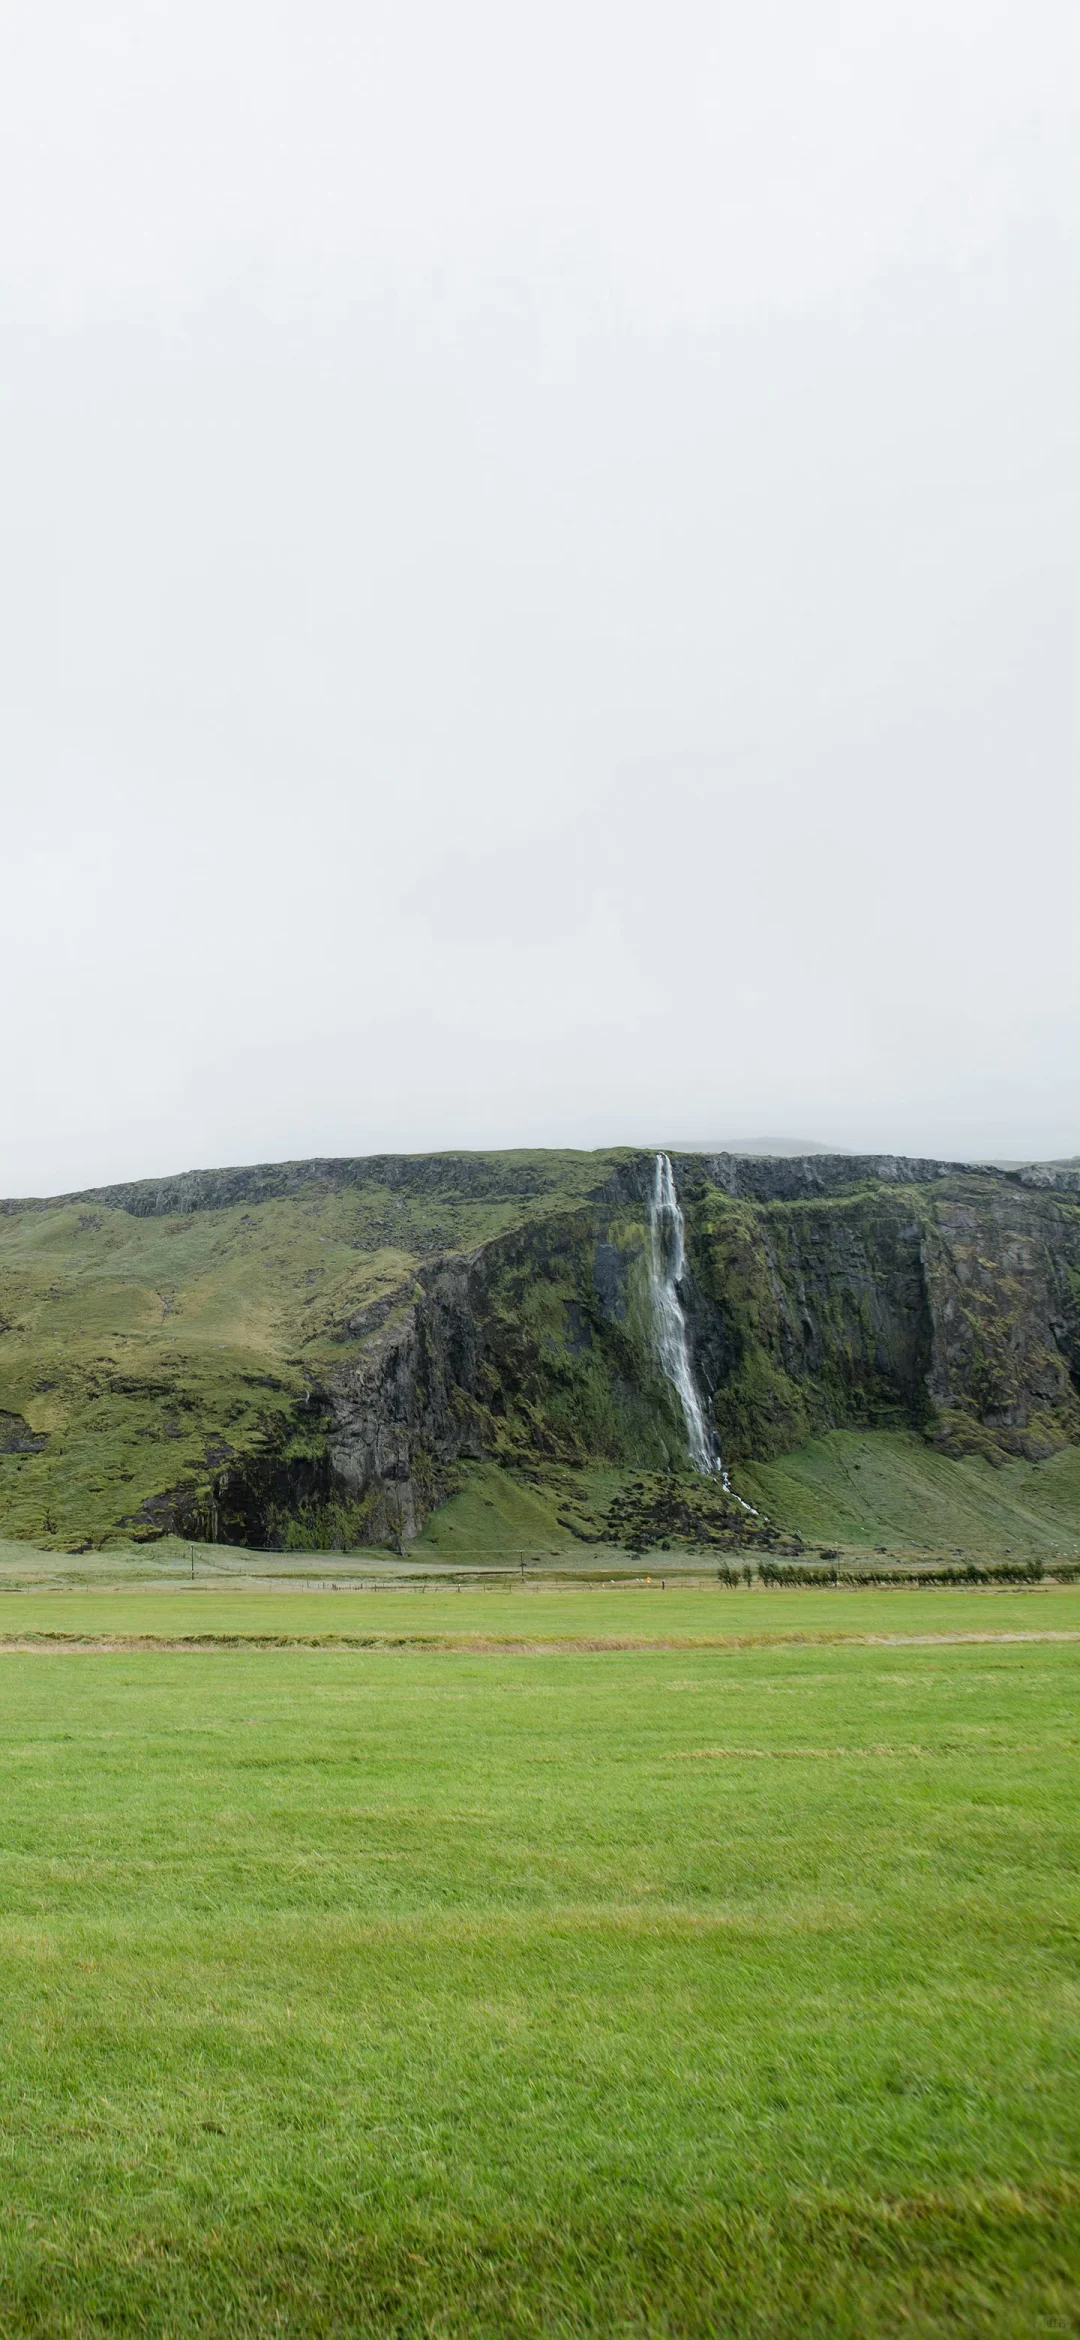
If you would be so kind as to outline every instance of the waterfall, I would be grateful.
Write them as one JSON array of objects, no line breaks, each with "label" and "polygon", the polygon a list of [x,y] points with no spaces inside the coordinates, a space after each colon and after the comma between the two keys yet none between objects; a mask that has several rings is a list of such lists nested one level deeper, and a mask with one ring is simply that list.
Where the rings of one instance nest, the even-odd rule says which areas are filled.
[{"label": "waterfall", "polygon": [[658,1152],[650,1211],[650,1282],[657,1346],[663,1371],[678,1396],[685,1419],[690,1456],[695,1468],[704,1473],[723,1473],[714,1438],[710,1437],[692,1369],[685,1316],[679,1292],[685,1264],[685,1236],[683,1216],[677,1198],[671,1163],[667,1155]]}]

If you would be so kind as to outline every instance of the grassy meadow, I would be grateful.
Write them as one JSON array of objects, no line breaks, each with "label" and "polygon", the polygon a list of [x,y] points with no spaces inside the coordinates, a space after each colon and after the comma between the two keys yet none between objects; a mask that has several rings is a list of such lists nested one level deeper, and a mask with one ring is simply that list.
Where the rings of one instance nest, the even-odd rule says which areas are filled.
[{"label": "grassy meadow", "polygon": [[839,1591],[703,1588],[643,1572],[635,1583],[508,1583],[504,1589],[418,1580],[407,1589],[385,1590],[375,1582],[349,1589],[257,1589],[242,1581],[233,1591],[214,1586],[31,1592],[0,1601],[0,1645],[41,1642],[175,1641],[321,1643],[338,1639],[384,1645],[449,1647],[462,1639],[497,1645],[664,1643],[732,1647],[762,1642],[1001,1636],[1080,1634],[1080,1595],[1074,1586],[924,1591],[906,1586]]},{"label": "grassy meadow", "polygon": [[[2,1601],[0,1672],[0,2327],[4,2340],[273,2335],[694,2336],[1032,2335],[1080,2320],[1077,1696],[1078,1591],[783,1593],[657,1588],[390,1592],[23,1592]],[[375,1646],[318,1645],[333,1633],[375,1636]],[[33,1636],[98,1637],[82,1649]],[[291,1635],[277,1647],[226,1635]]]}]

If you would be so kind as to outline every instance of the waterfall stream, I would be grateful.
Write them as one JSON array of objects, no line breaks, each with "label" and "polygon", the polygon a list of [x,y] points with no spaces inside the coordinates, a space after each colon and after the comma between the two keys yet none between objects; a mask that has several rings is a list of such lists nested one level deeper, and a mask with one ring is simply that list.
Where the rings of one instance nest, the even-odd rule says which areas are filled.
[{"label": "waterfall stream", "polygon": [[699,1472],[724,1475],[714,1440],[708,1430],[691,1363],[685,1315],[678,1289],[685,1267],[685,1231],[669,1156],[658,1152],[650,1211],[650,1282],[657,1346],[663,1371],[678,1396],[685,1419],[691,1460]]}]

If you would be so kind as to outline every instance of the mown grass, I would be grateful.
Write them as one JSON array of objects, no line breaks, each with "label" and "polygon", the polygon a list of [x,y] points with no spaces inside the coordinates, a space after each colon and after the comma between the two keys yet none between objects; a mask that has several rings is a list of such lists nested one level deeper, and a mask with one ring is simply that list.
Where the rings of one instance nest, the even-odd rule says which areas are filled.
[{"label": "mown grass", "polygon": [[[493,1629],[528,1616],[538,1637],[659,1612],[687,1640],[673,1650],[498,1654],[456,1649],[14,1653],[0,1658],[0,2332],[23,2336],[440,2335],[1026,2335],[1077,2316],[1076,1648],[1066,1643],[870,1647],[783,1639],[824,1617],[909,1631],[1060,1629],[1080,1615],[1077,1594],[646,1594],[17,1596],[3,1618],[99,1619],[132,1633],[153,1619],[366,1616]],[[695,1648],[720,1617],[751,1612],[779,1628],[771,1647]]]},{"label": "mown grass", "polygon": [[0,1599],[0,1640],[29,1636],[118,1638],[278,1637],[300,1641],[338,1635],[451,1643],[464,1637],[536,1644],[610,1640],[733,1643],[780,1640],[853,1639],[880,1636],[1080,1632],[1080,1590],[1073,1586],[983,1591],[884,1589],[821,1591],[697,1589],[668,1585],[658,1574],[628,1587],[569,1583],[559,1590],[516,1585],[502,1591],[417,1586],[409,1591],[225,1591],[216,1586],[190,1590],[27,1592]]}]

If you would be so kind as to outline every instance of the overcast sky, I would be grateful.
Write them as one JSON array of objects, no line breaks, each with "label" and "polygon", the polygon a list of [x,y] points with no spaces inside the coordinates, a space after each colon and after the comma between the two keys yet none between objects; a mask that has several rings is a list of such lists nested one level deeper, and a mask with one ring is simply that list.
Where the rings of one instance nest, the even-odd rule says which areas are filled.
[{"label": "overcast sky", "polygon": [[1069,18],[1064,0],[453,0],[34,0],[0,19],[0,707],[3,881],[0,1192],[38,1192],[204,1164],[331,1152],[783,1135],[936,1154],[1046,1154],[1077,1150],[1075,465]]}]

